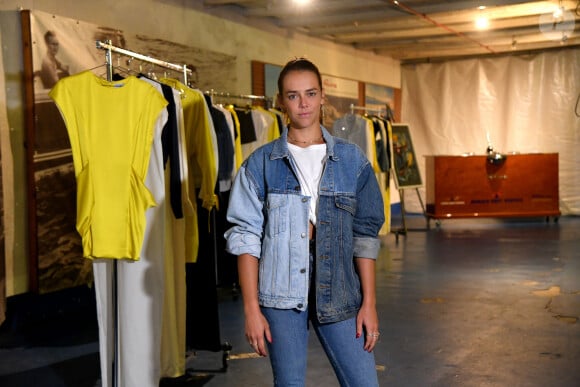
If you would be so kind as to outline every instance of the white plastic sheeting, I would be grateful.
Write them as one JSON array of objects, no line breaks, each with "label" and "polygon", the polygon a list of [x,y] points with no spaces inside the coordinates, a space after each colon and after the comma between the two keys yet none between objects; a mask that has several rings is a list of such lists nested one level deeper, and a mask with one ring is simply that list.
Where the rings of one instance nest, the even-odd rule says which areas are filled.
[{"label": "white plastic sheeting", "polygon": [[[559,156],[560,209],[563,215],[580,215],[580,101],[580,48],[544,52],[532,55],[483,58],[439,63],[406,65],[402,67],[402,121],[409,124],[417,158],[422,176],[425,182],[425,155],[457,155],[465,153],[484,154],[489,140],[495,150],[505,153],[557,152]],[[416,195],[405,195],[406,210],[420,213],[421,207]],[[424,187],[419,190],[424,199],[425,191]]]}]

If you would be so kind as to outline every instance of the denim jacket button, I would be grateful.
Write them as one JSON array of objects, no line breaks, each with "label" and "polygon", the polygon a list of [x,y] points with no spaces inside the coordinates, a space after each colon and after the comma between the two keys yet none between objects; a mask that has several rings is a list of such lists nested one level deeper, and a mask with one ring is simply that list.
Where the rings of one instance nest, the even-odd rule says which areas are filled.
[{"label": "denim jacket button", "polygon": [[297,305],[297,308],[302,308],[303,306],[303,304],[301,303]]},{"label": "denim jacket button", "polygon": [[301,238],[305,238],[306,237],[306,233],[301,233]]},{"label": "denim jacket button", "polygon": [[307,198],[303,198],[301,199],[303,203],[307,202],[309,200]]},{"label": "denim jacket button", "polygon": [[303,267],[300,271],[300,273],[305,273],[306,271],[305,267],[304,269]]}]

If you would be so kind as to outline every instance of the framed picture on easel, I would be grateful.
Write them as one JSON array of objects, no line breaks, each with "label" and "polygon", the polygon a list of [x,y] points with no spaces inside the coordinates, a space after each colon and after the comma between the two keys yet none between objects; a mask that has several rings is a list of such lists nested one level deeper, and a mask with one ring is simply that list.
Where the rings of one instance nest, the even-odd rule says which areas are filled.
[{"label": "framed picture on easel", "polygon": [[398,123],[392,123],[392,140],[390,145],[392,158],[393,173],[395,182],[398,189],[416,188],[422,186],[422,181],[418,165],[408,124]]}]

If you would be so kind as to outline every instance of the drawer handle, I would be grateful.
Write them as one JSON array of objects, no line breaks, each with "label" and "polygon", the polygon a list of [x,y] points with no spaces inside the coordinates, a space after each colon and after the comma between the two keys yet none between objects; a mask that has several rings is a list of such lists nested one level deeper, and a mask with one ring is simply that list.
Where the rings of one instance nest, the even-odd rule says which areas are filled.
[{"label": "drawer handle", "polygon": [[491,174],[487,176],[489,180],[505,180],[509,177],[506,175],[491,175]]}]

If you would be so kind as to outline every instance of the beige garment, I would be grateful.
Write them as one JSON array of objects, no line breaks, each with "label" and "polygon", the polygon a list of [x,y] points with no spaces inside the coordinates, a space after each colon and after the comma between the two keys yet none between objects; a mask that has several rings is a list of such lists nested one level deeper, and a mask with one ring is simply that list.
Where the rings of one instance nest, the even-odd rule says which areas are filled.
[{"label": "beige garment", "polygon": [[[165,218],[166,222],[165,237],[165,278],[161,348],[160,358],[161,362],[161,376],[173,378],[185,375],[186,329],[186,246],[185,242],[186,228],[186,219],[176,219],[170,206],[166,206]],[[190,200],[189,190],[187,153],[185,143],[184,121],[181,102],[177,97],[175,100],[179,131],[178,136],[180,155],[180,170],[182,193],[182,205],[185,217],[194,217],[195,211]],[[169,196],[169,186],[166,185],[166,195]],[[169,171],[166,169],[166,179],[169,179]]]}]

